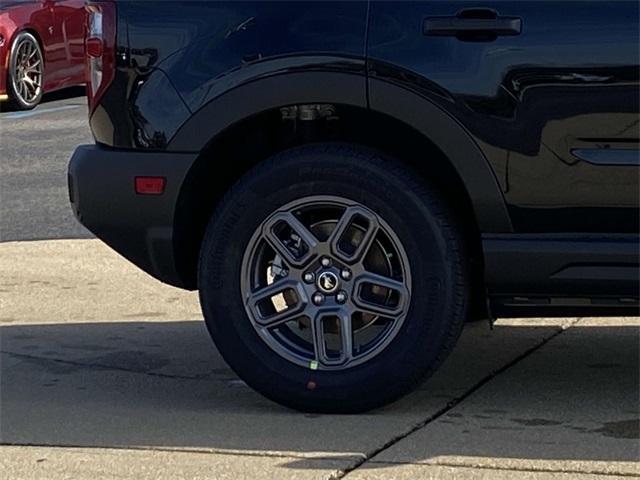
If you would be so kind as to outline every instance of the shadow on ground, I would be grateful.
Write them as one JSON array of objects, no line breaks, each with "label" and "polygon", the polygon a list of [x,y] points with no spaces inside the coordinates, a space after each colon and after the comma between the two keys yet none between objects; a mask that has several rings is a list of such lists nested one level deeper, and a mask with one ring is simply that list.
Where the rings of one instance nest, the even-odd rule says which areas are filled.
[{"label": "shadow on ground", "polygon": [[[427,427],[408,437],[400,461],[420,461],[446,456],[634,462],[638,460],[638,327],[572,327],[499,375],[493,375],[523,353],[560,332],[558,326],[499,326],[491,333],[485,325],[469,324],[457,349],[438,374],[414,394],[386,408],[358,416],[309,415],[286,410],[262,398],[237,379],[212,346],[202,322],[135,322],[4,326],[1,330],[2,359],[0,429],[1,441],[8,444],[213,449],[220,452],[273,452],[296,456],[316,454],[321,458],[356,459],[368,454],[426,419],[437,416]],[[482,381],[491,380],[453,409],[445,410]],[[314,459],[291,463],[291,468],[314,468]]]}]

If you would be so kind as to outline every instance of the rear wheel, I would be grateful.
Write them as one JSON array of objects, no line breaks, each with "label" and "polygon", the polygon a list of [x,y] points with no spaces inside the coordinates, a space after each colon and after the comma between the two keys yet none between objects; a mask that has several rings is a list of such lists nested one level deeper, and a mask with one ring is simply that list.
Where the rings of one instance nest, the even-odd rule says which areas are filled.
[{"label": "rear wheel", "polygon": [[339,412],[362,411],[391,402],[411,389],[440,364],[455,343],[466,315],[467,285],[460,239],[445,206],[434,193],[417,182],[409,170],[375,152],[344,144],[306,146],[281,153],[246,175],[221,202],[208,226],[200,257],[199,288],[205,318],[212,337],[228,363],[250,386],[279,403],[306,411]]},{"label": "rear wheel", "polygon": [[10,100],[15,108],[23,110],[31,109],[38,105],[43,96],[44,74],[44,61],[41,49],[35,37],[27,32],[22,32],[16,36],[12,46],[9,58],[8,85]]}]

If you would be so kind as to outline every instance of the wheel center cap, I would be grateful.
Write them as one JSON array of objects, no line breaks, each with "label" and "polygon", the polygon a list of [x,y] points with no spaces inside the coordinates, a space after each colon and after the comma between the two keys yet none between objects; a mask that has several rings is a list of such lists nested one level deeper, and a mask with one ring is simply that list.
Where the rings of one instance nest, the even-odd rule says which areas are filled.
[{"label": "wheel center cap", "polygon": [[317,281],[317,285],[320,291],[326,294],[331,294],[337,291],[339,287],[339,280],[338,276],[334,273],[330,271],[324,271],[318,275]]}]

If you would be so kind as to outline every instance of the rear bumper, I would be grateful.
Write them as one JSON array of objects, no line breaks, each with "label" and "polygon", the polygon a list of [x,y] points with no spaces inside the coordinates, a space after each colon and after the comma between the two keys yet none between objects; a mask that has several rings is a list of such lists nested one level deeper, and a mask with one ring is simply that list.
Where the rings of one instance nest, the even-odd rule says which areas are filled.
[{"label": "rear bumper", "polygon": [[[126,258],[159,280],[181,288],[186,284],[180,276],[176,267],[173,236],[175,208],[183,181],[196,158],[196,154],[128,151],[114,150],[94,145],[85,145],[77,148],[69,163],[69,192],[72,208],[77,219],[98,237]],[[163,195],[137,195],[134,189],[135,176],[161,176],[166,178],[166,186]]]}]

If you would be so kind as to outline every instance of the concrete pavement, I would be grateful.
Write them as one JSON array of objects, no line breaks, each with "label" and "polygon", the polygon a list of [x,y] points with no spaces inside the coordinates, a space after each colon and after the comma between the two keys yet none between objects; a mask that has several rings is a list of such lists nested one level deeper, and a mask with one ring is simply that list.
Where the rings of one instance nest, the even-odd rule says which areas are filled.
[{"label": "concrete pavement", "polygon": [[198,478],[532,478],[539,479],[640,477],[638,418],[639,378],[638,349],[639,318],[500,320],[492,332],[483,322],[468,325],[454,353],[437,374],[415,393],[384,409],[357,416],[306,415],[284,409],[253,392],[231,372],[209,340],[194,294],[163,285],[143,274],[96,240],[0,243],[0,456],[0,470],[17,479]]},{"label": "concrete pavement", "polygon": [[638,408],[638,323],[613,319],[583,319],[494,379],[451,411],[434,421],[426,428],[402,440],[376,457],[373,462],[377,464],[413,464],[537,472],[563,472],[575,475],[585,472],[602,475],[639,475],[640,469],[637,463],[640,455]]}]

